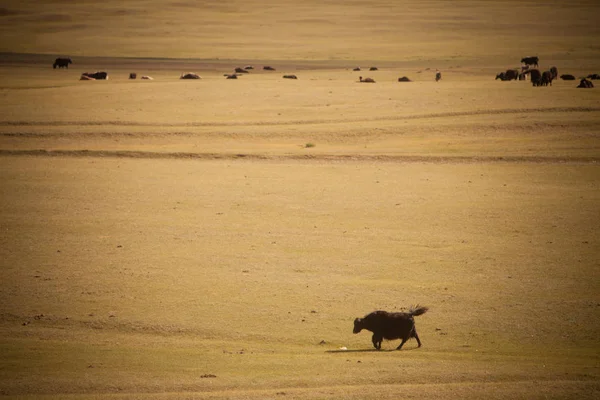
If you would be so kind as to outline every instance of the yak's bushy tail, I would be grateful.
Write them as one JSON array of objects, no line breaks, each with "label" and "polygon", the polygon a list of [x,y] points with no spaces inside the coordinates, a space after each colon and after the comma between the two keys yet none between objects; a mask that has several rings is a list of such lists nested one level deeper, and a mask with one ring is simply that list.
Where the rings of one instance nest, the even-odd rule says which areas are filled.
[{"label": "yak's bushy tail", "polygon": [[419,316],[427,312],[429,308],[428,307],[416,305],[417,306],[411,306],[409,310],[409,314],[410,314],[413,316]]}]

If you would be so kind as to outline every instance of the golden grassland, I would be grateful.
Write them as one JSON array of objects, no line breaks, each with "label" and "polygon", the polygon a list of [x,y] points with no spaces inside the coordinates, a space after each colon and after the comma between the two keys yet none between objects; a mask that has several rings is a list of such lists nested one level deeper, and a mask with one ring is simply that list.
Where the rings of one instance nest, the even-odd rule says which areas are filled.
[{"label": "golden grassland", "polygon": [[[492,399],[597,398],[600,392],[600,261],[600,169],[600,99],[598,89],[576,89],[577,81],[555,81],[551,87],[533,88],[529,82],[495,82],[495,73],[518,66],[521,56],[539,55],[542,70],[556,64],[560,72],[581,76],[600,72],[596,2],[385,2],[368,2],[155,2],[1,2],[0,131],[0,394],[8,398],[297,399],[488,398]],[[368,332],[352,335],[352,320],[376,309],[397,310],[419,303],[431,310],[415,319],[423,348],[412,341],[396,352],[397,342],[384,342],[383,351],[373,350]],[[108,70],[109,81],[78,81],[82,71]],[[69,69],[52,70],[53,59],[66,54],[74,59]],[[223,75],[251,63],[256,69],[234,81]],[[201,81],[179,80],[179,74],[190,71],[201,74]],[[153,81],[128,80],[129,72],[153,76]],[[375,84],[357,83],[359,76],[373,77]],[[298,75],[298,80],[281,79],[286,72]],[[414,82],[398,83],[400,76],[407,76]],[[439,67],[443,81],[433,81]]]}]

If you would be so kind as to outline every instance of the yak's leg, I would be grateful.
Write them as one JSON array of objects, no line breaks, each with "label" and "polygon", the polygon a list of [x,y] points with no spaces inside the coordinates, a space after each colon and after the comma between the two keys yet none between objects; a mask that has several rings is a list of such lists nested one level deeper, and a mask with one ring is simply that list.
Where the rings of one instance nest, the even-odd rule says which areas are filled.
[{"label": "yak's leg", "polygon": [[372,341],[374,346],[377,350],[380,350],[381,349],[381,345],[383,338],[381,335],[378,335],[374,333],[372,337]]},{"label": "yak's leg", "polygon": [[417,340],[418,346],[419,347],[423,346],[422,345],[417,333],[416,328],[413,328],[413,330],[412,337],[413,337]]},{"label": "yak's leg", "polygon": [[411,335],[406,336],[408,337],[402,338],[402,342],[400,344],[397,348],[396,350],[400,350],[405,343],[408,339],[410,336]]}]

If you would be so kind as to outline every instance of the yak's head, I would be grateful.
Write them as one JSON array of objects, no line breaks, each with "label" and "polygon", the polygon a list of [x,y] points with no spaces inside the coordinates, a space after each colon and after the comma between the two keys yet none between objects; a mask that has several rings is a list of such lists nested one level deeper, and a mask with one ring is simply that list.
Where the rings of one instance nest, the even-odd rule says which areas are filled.
[{"label": "yak's head", "polygon": [[363,328],[363,322],[361,318],[356,318],[354,321],[354,326],[353,333],[356,334],[360,332]]}]

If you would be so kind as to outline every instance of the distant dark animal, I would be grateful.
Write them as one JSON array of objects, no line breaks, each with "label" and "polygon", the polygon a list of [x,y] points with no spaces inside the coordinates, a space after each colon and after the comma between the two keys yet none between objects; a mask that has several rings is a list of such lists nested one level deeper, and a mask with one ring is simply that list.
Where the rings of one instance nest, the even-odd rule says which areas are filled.
[{"label": "distant dark animal", "polygon": [[370,67],[369,71],[378,71],[378,68],[376,67]]},{"label": "distant dark animal", "polygon": [[525,57],[521,59],[521,63],[527,65],[538,67],[539,62],[539,58],[537,56],[533,56],[531,57]]},{"label": "distant dark animal", "polygon": [[352,70],[355,71],[361,71],[360,67],[356,67]]},{"label": "distant dark animal", "polygon": [[152,80],[155,79],[150,76],[143,75],[140,79],[145,80]]},{"label": "distant dark animal", "polygon": [[137,78],[137,74],[135,73],[130,73],[129,75],[129,79],[135,79]]},{"label": "distant dark animal", "polygon": [[264,65],[263,70],[273,71],[277,70],[276,69],[270,66],[265,66]]},{"label": "distant dark animal", "polygon": [[361,75],[359,78],[359,82],[366,83],[375,83],[375,80],[371,78],[368,77],[363,79],[363,78]]},{"label": "distant dark animal", "polygon": [[399,78],[398,77],[398,82],[411,82],[411,81],[408,77],[404,76]]},{"label": "distant dark animal", "polygon": [[86,76],[90,78],[92,78],[96,80],[107,80],[108,78],[108,74],[107,72],[99,71],[98,72],[90,73],[86,72],[82,74],[82,76]]},{"label": "distant dark animal", "polygon": [[288,79],[298,79],[296,75],[284,75],[283,78]]},{"label": "distant dark animal", "polygon": [[436,71],[435,80],[437,82],[442,79],[442,76],[440,71]]},{"label": "distant dark animal", "polygon": [[558,71],[557,67],[554,66],[550,68],[550,71],[552,75],[552,80],[554,80],[558,79]]},{"label": "distant dark animal", "polygon": [[363,318],[355,318],[353,333],[356,334],[365,329],[373,332],[372,342],[376,350],[380,350],[383,339],[390,340],[402,339],[397,349],[399,351],[408,339],[413,338],[417,339],[418,347],[422,345],[417,333],[415,325],[414,317],[421,315],[428,311],[428,307],[417,307],[412,308],[407,312],[397,312],[375,311],[367,315]]},{"label": "distant dark animal", "polygon": [[599,74],[593,73],[595,74],[591,74],[587,76],[587,79],[596,80],[600,79],[600,74]]},{"label": "distant dark animal", "polygon": [[541,76],[540,85],[541,86],[545,86],[552,85],[553,75],[551,71],[544,71]]},{"label": "distant dark animal", "polygon": [[503,81],[517,80],[519,76],[519,71],[515,69],[509,69],[508,71],[502,72],[498,74],[497,75],[495,79],[499,79]]},{"label": "distant dark animal", "polygon": [[180,77],[180,79],[200,79],[202,78],[198,75],[194,73],[188,72],[190,73],[182,73]]},{"label": "distant dark animal", "polygon": [[575,76],[568,74],[564,74],[559,77],[563,80],[574,80],[576,79]]},{"label": "distant dark animal", "polygon": [[247,70],[253,70],[254,68],[253,66],[249,65],[247,66],[245,66],[244,69]]},{"label": "distant dark animal", "polygon": [[524,74],[529,75],[533,86],[540,86],[541,82],[541,74],[539,70],[537,69],[528,69],[528,70],[524,72]]},{"label": "distant dark animal", "polygon": [[68,69],[69,64],[72,64],[72,60],[69,58],[56,58],[55,62],[53,64],[53,69],[55,69],[58,67],[59,69],[64,67]]},{"label": "distant dark animal", "polygon": [[227,80],[228,79],[238,79],[238,78],[237,74],[225,74]]},{"label": "distant dark animal", "polygon": [[249,73],[249,71],[242,68],[237,67],[236,69],[235,67],[235,72],[238,73],[245,73],[245,74]]},{"label": "distant dark animal", "polygon": [[583,78],[582,80],[581,78],[580,84],[576,87],[579,88],[593,88],[594,86],[591,80],[589,80],[585,78]]}]

